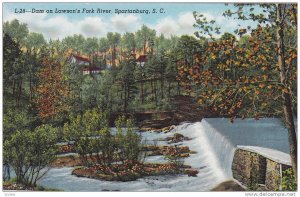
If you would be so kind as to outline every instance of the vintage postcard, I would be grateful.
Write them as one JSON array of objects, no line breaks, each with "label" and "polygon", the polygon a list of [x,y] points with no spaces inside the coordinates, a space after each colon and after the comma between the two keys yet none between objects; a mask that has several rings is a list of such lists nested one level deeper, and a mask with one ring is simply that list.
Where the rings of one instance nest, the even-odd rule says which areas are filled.
[{"label": "vintage postcard", "polygon": [[281,2],[272,3],[172,2],[83,3],[61,2],[3,2],[2,32],[3,54],[3,96],[3,143],[2,188],[6,196],[34,191],[79,192],[203,192],[230,191],[240,195],[252,191],[292,191],[297,192],[297,35],[298,3],[294,1],[289,3]]}]

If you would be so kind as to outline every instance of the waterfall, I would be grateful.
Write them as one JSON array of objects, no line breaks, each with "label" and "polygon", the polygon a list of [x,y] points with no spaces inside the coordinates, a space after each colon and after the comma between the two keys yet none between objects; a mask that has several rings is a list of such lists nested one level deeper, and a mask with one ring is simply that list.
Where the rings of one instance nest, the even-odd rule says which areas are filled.
[{"label": "waterfall", "polygon": [[281,124],[279,120],[270,118],[266,119],[262,119],[258,121],[253,119],[244,119],[246,120],[236,119],[234,123],[230,123],[228,119],[220,118],[213,118],[209,119],[204,119],[200,122],[192,123],[184,123],[176,127],[174,131],[193,138],[193,140],[182,143],[190,147],[190,149],[198,152],[196,156],[191,155],[191,158],[185,159],[193,166],[199,167],[204,166],[206,167],[199,173],[204,172],[213,175],[216,181],[222,181],[232,179],[232,172],[231,168],[235,150],[237,145],[256,146],[270,148],[284,152],[288,152],[287,134],[286,130]]},{"label": "waterfall", "polygon": [[206,120],[202,120],[202,122],[197,122],[192,124],[186,123],[180,125],[174,130],[186,136],[190,136],[193,140],[185,142],[182,144],[189,146],[191,150],[197,151],[197,155],[191,155],[191,157],[186,159],[187,163],[192,165],[194,167],[202,169],[200,172],[201,173],[213,175],[215,179],[211,181],[219,182],[233,178],[232,176],[231,166],[235,150],[235,146],[229,140],[210,125]]},{"label": "waterfall", "polygon": [[202,126],[201,131],[202,133],[203,131],[203,135],[211,145],[211,149],[209,151],[213,152],[211,153],[216,159],[217,166],[215,167],[219,167],[223,172],[226,178],[232,178],[232,172],[231,168],[233,157],[234,157],[235,147],[230,141],[229,139],[220,133],[209,124],[208,124],[206,120],[203,120],[201,126]]}]

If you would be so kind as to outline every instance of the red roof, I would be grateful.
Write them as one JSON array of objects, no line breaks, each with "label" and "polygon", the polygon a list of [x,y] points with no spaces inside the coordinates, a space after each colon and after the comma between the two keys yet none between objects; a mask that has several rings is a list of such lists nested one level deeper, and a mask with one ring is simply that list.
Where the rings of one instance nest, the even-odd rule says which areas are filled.
[{"label": "red roof", "polygon": [[85,57],[79,55],[73,54],[73,57],[78,60],[80,61],[89,62],[90,62],[89,58]]},{"label": "red roof", "polygon": [[147,55],[140,55],[136,60],[136,62],[146,62],[147,60]]}]

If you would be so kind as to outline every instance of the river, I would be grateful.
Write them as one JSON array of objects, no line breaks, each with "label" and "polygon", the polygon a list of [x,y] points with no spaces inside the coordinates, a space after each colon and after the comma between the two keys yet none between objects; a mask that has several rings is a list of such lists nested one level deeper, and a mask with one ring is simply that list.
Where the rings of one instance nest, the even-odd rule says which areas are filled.
[{"label": "river", "polygon": [[[53,168],[37,183],[43,186],[59,189],[66,191],[165,191],[208,191],[221,182],[232,179],[231,165],[235,149],[237,145],[246,145],[266,147],[288,153],[288,146],[287,131],[278,119],[273,118],[269,118],[257,120],[251,119],[236,119],[234,123],[230,123],[228,119],[218,118],[213,118],[209,119],[204,119],[200,122],[192,123],[183,123],[175,128],[171,133],[161,133],[147,132],[141,133],[147,144],[154,144],[155,140],[171,136],[176,132],[180,133],[192,139],[177,144],[189,146],[190,150],[198,152],[185,159],[185,164],[190,165],[194,168],[199,170],[198,177],[189,177],[186,175],[175,175],[148,177],[129,182],[111,182],[78,177],[71,175],[72,168]],[[156,156],[152,157],[148,157],[146,161],[151,162],[166,162],[162,156]],[[159,141],[157,145],[167,145],[167,142]]]}]

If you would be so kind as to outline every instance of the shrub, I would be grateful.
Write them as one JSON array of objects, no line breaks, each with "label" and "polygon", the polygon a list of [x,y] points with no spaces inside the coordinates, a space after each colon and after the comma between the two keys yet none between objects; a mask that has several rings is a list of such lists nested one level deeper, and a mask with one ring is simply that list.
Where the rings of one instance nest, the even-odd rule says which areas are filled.
[{"label": "shrub", "polygon": [[108,128],[104,128],[100,130],[99,134],[100,134],[98,139],[96,141],[99,148],[99,150],[97,150],[97,155],[99,155],[100,150],[101,152],[101,157],[102,158],[98,159],[98,164],[102,160],[102,165],[107,166],[111,165],[111,164],[114,160],[115,145],[115,141],[113,136]]},{"label": "shrub", "polygon": [[[133,129],[133,121],[132,119],[128,119],[126,120],[125,116],[121,116],[115,121],[116,129],[117,127],[117,132],[115,136],[115,139],[117,151],[117,155],[119,160],[124,163],[130,161],[129,163],[137,163],[141,162],[141,152],[142,145],[141,140],[141,136],[134,132]],[[125,135],[123,132],[122,128],[123,128],[126,127],[125,130]]]},{"label": "shrub", "polygon": [[97,154],[101,151],[101,147],[98,146],[99,140],[91,138],[92,137],[99,136],[99,131],[104,128],[108,128],[108,121],[106,113],[103,113],[96,109],[91,110],[87,110],[83,115],[78,115],[76,116],[70,115],[69,119],[70,119],[69,123],[65,123],[63,128],[65,140],[70,141],[74,141],[74,147],[75,151],[79,154],[82,162],[85,166],[89,165],[88,159],[88,155],[92,155],[96,151]]},{"label": "shrub", "polygon": [[282,190],[285,191],[296,191],[297,189],[297,183],[292,171],[292,168],[288,168],[287,170],[283,171],[282,184]]},{"label": "shrub", "polygon": [[[119,117],[115,122],[117,128],[117,132],[114,136],[108,127],[106,115],[96,110],[87,110],[82,117],[80,115],[76,117],[72,116],[70,118],[70,123],[66,123],[64,126],[65,139],[74,141],[74,149],[80,156],[83,165],[86,166],[94,165],[91,161],[104,167],[111,166],[112,163],[116,161],[124,164],[127,163],[136,163],[140,162],[141,148],[141,136],[137,134],[133,131],[133,119],[127,119],[123,116]],[[125,128],[124,133],[123,128]]]},{"label": "shrub", "polygon": [[49,125],[41,125],[33,131],[26,130],[18,131],[12,135],[10,139],[4,142],[4,156],[6,160],[9,164],[14,170],[16,174],[16,183],[22,183],[26,185],[31,185],[36,186],[36,182],[48,171],[44,169],[55,159],[57,151],[57,147],[55,146],[56,138],[56,129]]}]

